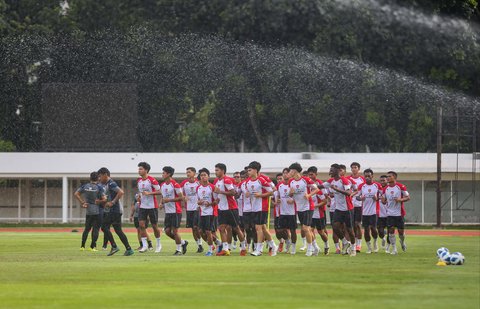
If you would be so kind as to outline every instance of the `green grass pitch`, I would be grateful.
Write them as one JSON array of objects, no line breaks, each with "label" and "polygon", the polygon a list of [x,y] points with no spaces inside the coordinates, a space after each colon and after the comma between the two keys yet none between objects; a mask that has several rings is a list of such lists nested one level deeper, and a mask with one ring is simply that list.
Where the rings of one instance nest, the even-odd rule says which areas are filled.
[{"label": "green grass pitch", "polygon": [[[175,251],[173,241],[162,235],[163,252],[157,255],[151,252],[126,257],[122,255],[124,250],[111,257],[107,257],[104,251],[95,252],[79,252],[80,233],[21,233],[1,232],[0,237],[0,308],[236,308],[362,308],[480,308],[480,237],[411,236],[407,236],[408,252],[393,256],[382,253],[368,255],[361,253],[355,257],[332,255],[328,256],[306,257],[300,251],[295,257],[283,253],[276,257],[239,257],[238,249],[229,257],[208,257],[195,253],[196,247],[190,235],[183,234],[190,242],[189,251],[185,256],[175,257],[170,255]],[[462,266],[436,266],[435,250],[443,246],[466,255],[466,264]],[[129,238],[134,248],[138,246],[135,235],[129,232]]]}]

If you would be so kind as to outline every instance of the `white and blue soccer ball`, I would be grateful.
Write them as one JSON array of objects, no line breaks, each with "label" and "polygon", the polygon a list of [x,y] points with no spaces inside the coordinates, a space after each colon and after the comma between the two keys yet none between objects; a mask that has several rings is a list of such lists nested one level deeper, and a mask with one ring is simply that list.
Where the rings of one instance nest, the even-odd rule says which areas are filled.
[{"label": "white and blue soccer ball", "polygon": [[465,258],[462,253],[458,252],[455,252],[449,255],[450,256],[449,260],[450,264],[455,265],[463,265],[465,261]]},{"label": "white and blue soccer ball", "polygon": [[437,250],[437,256],[440,260],[442,257],[443,256],[444,256],[446,252],[448,255],[449,251],[447,248],[443,247],[442,247],[438,249]]}]

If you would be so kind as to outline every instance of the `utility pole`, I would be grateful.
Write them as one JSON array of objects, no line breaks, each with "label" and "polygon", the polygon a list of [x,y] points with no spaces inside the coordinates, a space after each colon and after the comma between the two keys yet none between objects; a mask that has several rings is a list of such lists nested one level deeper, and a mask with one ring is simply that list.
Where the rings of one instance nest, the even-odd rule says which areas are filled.
[{"label": "utility pole", "polygon": [[436,199],[437,221],[436,227],[441,228],[441,212],[442,204],[441,193],[442,169],[441,164],[442,166],[442,158],[441,160],[442,152],[442,109],[441,104],[438,104],[437,111],[437,178]]}]

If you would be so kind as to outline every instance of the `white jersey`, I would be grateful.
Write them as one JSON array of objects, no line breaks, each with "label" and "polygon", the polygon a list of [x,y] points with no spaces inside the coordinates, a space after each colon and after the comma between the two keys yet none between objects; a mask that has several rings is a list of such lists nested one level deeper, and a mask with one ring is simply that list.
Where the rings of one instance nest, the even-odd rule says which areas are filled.
[{"label": "white jersey", "polygon": [[395,199],[398,198],[402,198],[409,195],[409,194],[405,185],[396,182],[393,186],[387,185],[383,190],[383,194],[386,198],[387,202],[386,208],[387,212],[387,216],[402,216],[402,212],[403,202],[396,202]]},{"label": "white jersey", "polygon": [[252,212],[262,212],[263,200],[265,198],[259,197],[255,197],[255,193],[273,192],[271,186],[263,177],[259,177],[253,181],[250,177],[246,181],[246,189],[248,192],[249,197],[245,196],[246,199],[250,199],[250,202],[252,206]]},{"label": "white jersey", "polygon": [[[169,183],[163,182],[160,187],[164,200],[166,198],[171,199],[178,198],[182,191],[179,184],[175,181],[172,179],[168,182]],[[164,205],[165,213],[182,213],[181,203],[178,201],[172,201],[170,202],[162,204]]]},{"label": "white jersey", "polygon": [[[388,216],[387,213],[387,205],[385,204],[380,200],[379,205],[379,218],[386,218]],[[380,195],[383,195],[383,191],[384,187],[381,187],[380,190]]]},{"label": "white jersey", "polygon": [[[216,199],[217,195],[214,191],[215,187],[214,185],[209,183],[207,186],[204,186],[199,184],[196,189],[197,197],[197,201],[206,201],[209,203],[211,203]],[[201,216],[205,216],[214,215],[214,207],[212,206],[200,205],[200,214]]]},{"label": "white jersey", "polygon": [[[382,191],[381,185],[377,183],[368,184],[366,183],[361,183],[358,188],[359,193],[358,196],[365,197],[365,201],[361,201],[363,209],[362,210],[362,215],[367,216],[376,215],[379,205],[379,198]],[[377,200],[374,199],[376,196]]]},{"label": "white jersey", "polygon": [[[352,184],[352,189],[356,191],[359,190],[360,185],[366,182],[363,176],[358,176],[360,177],[355,178],[352,176],[348,177],[348,178]],[[352,197],[352,202],[355,208],[356,207],[362,207],[362,201],[359,201],[355,198],[360,195],[358,193]]]},{"label": "white jersey", "polygon": [[[343,194],[335,190],[331,189],[330,190],[330,192],[333,192],[335,201],[334,202],[335,206],[335,210],[343,211],[347,211],[353,209],[353,204],[352,206],[350,197]],[[333,185],[334,185],[340,189],[346,191],[351,189],[351,185],[350,181],[346,178],[344,177],[340,177],[337,181],[333,178],[329,179],[325,184],[330,188]]]},{"label": "white jersey", "polygon": [[238,198],[236,198],[237,206],[238,206],[239,216],[243,216],[243,200],[244,198],[242,193],[241,186],[242,183],[238,184],[235,183],[234,185],[235,185],[236,194],[238,195]]},{"label": "white jersey", "polygon": [[[313,213],[312,218],[319,219],[323,217],[323,212],[325,208],[325,206],[321,207],[315,207]],[[320,192],[321,193],[317,194],[313,197],[314,203],[315,205],[319,204],[326,199],[326,198],[324,194]]]},{"label": "white jersey", "polygon": [[247,189],[247,181],[243,181],[240,186],[242,198],[242,213],[244,213],[253,212],[253,208],[252,206],[251,199],[246,197]]},{"label": "white jersey", "polygon": [[196,190],[199,185],[199,182],[195,180],[195,181],[191,182],[187,179],[182,182],[180,186],[181,186],[183,193],[186,198],[186,210],[189,211],[194,211],[198,209],[198,205],[197,203],[198,199]]},{"label": "white jersey", "polygon": [[290,188],[288,184],[287,184],[283,182],[277,185],[277,188],[276,195],[280,202],[279,207],[279,215],[295,215],[296,211],[294,203],[289,204],[287,201],[292,200],[292,199],[289,195]]},{"label": "white jersey", "polygon": [[[137,188],[140,193],[145,192],[155,192],[160,190],[160,186],[157,180],[153,176],[149,176],[145,179],[139,178],[137,180]],[[158,208],[157,200],[155,195],[146,195],[140,194],[141,198],[140,199],[140,208],[147,209],[151,209]]]},{"label": "white jersey", "polygon": [[314,209],[314,206],[312,198],[306,199],[304,194],[310,194],[311,190],[312,191],[318,188],[311,179],[307,177],[302,176],[300,179],[296,180],[293,178],[289,180],[289,187],[294,190],[293,198],[295,203],[295,205],[297,212],[301,212]]}]

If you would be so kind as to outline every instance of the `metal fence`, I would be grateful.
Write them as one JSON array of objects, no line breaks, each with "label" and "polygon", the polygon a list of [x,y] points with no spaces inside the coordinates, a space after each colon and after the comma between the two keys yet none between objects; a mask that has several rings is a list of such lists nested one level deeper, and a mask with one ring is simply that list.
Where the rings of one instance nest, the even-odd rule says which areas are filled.
[{"label": "metal fence", "polygon": [[[79,223],[84,222],[85,211],[74,197],[73,192],[86,180],[68,179],[68,187],[63,189],[62,178],[57,179],[0,179],[0,222],[12,222],[53,223],[57,222]],[[480,181],[453,181],[442,181],[442,224],[480,224]],[[411,201],[405,204],[407,212],[406,220],[407,224],[436,224],[436,181],[416,180],[401,182],[406,185],[411,196]],[[125,192],[124,197],[121,201],[124,208],[124,215],[123,220],[127,223],[136,186],[136,181],[129,179],[116,179]],[[67,189],[67,209],[62,208],[62,192]],[[160,212],[160,217],[163,217],[163,212]]]}]

